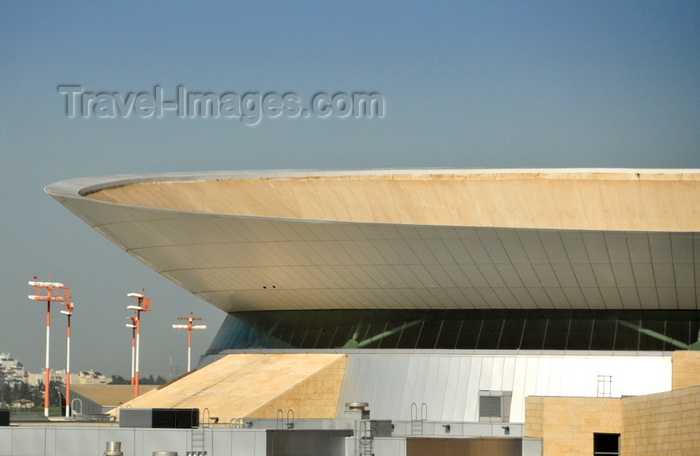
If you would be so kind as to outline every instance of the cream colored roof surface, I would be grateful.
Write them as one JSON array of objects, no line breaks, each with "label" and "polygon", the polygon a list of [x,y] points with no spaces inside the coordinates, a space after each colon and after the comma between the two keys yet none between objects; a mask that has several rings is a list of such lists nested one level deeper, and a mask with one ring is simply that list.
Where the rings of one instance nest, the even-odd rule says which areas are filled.
[{"label": "cream colored roof surface", "polygon": [[[204,408],[208,409],[209,417],[217,417],[220,423],[228,423],[231,419],[247,417],[274,418],[279,407],[287,411],[292,402],[285,402],[283,398],[286,394],[296,405],[295,418],[332,418],[335,414],[344,372],[346,355],[342,354],[301,353],[295,354],[274,354],[249,353],[228,355],[217,361],[178,380],[125,403],[123,407],[144,408],[200,408],[200,419],[205,421]],[[339,362],[343,362],[337,375],[332,375],[334,385],[313,384],[303,392],[306,397],[291,398],[294,389],[304,387],[313,377],[319,375]],[[304,413],[299,408],[312,403],[323,394],[325,399]],[[273,406],[263,417],[259,412],[282,398],[282,402]],[[327,388],[334,390],[324,395]]]},{"label": "cream colored roof surface", "polygon": [[201,298],[226,311],[297,309],[493,309],[505,308],[624,309],[697,309],[700,281],[695,271],[700,271],[700,170],[583,170],[401,170],[226,172],[120,176],[63,181],[47,187],[47,192],[106,237],[155,270]]},{"label": "cream colored roof surface", "polygon": [[425,172],[421,174],[405,172],[293,177],[223,178],[205,180],[144,182],[103,189],[87,194],[88,198],[128,205],[233,215],[347,222],[491,227],[655,231],[700,231],[700,172],[604,172],[591,170],[560,172],[498,172],[488,171],[461,173],[445,171]]},{"label": "cream colored roof surface", "polygon": [[[134,386],[130,385],[84,385],[72,384],[71,390],[103,406],[110,406],[115,407],[121,404],[125,403],[134,398]],[[140,394],[143,394],[159,387],[156,385],[139,385]]]}]

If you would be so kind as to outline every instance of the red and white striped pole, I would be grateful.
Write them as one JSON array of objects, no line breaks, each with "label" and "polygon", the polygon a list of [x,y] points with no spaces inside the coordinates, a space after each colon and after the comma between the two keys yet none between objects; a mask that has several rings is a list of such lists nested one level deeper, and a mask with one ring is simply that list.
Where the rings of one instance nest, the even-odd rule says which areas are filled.
[{"label": "red and white striped pole", "polygon": [[139,366],[140,344],[140,333],[141,329],[140,318],[140,309],[137,313],[136,344],[135,367],[134,397],[139,397],[139,389],[140,377]]},{"label": "red and white striped pole", "polygon": [[137,317],[127,317],[127,319],[131,320],[131,324],[126,324],[126,326],[132,329],[131,350],[131,385],[135,384],[134,374],[135,376],[135,345],[136,327]]},{"label": "red and white striped pole", "polygon": [[130,293],[126,296],[137,298],[138,305],[133,305],[127,306],[127,309],[136,311],[136,319],[135,358],[134,385],[134,396],[135,398],[139,396],[139,361],[140,343],[141,321],[141,311],[150,311],[150,298],[145,298],[143,294],[137,293]]},{"label": "red and white striped pole", "polygon": [[47,418],[49,416],[50,400],[49,402],[50,392],[50,368],[49,364],[50,338],[50,306],[51,290],[49,287],[48,290],[47,311],[46,318],[46,345],[45,368],[45,382],[44,405],[44,414]]},{"label": "red and white striped pole", "polygon": [[[71,303],[70,289],[62,284],[55,282],[43,282],[37,281],[36,275],[33,280],[27,283],[35,288],[35,295],[29,295],[28,298],[35,301],[47,301],[46,330],[46,348],[45,371],[44,411],[44,415],[48,417],[49,413],[50,381],[49,353],[50,349],[50,306],[52,300],[65,303]],[[43,295],[41,294],[45,288],[47,294]],[[52,292],[56,290],[56,295]]]},{"label": "red and white striped pole", "polygon": [[70,365],[70,350],[71,328],[71,320],[73,307],[73,303],[66,303],[67,310],[62,310],[61,313],[67,316],[67,349],[66,372],[66,398],[65,417],[68,418],[71,416],[70,391],[71,382]]}]

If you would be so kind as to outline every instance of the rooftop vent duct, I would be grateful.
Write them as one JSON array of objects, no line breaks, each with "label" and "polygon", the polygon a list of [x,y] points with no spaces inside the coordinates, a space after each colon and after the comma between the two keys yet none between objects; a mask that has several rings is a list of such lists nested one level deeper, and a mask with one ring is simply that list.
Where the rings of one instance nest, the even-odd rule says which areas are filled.
[{"label": "rooftop vent duct", "polygon": [[123,454],[121,450],[121,442],[115,441],[107,441],[106,444],[106,449],[104,453],[102,454],[105,456],[123,456]]},{"label": "rooftop vent duct", "polygon": [[369,403],[365,402],[346,402],[345,407],[344,418],[347,420],[353,420],[353,421],[365,419],[369,419],[370,417]]}]

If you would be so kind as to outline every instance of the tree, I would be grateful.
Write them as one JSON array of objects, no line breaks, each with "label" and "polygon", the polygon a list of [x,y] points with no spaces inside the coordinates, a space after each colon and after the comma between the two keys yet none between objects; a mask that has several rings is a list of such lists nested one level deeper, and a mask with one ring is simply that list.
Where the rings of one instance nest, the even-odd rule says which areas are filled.
[{"label": "tree", "polygon": [[[161,385],[167,382],[165,378],[159,375],[157,378],[154,378],[152,374],[147,377],[140,377],[139,382],[142,385]],[[119,375],[112,375],[112,384],[118,385],[131,384],[130,378],[129,380]]]},{"label": "tree", "polygon": [[[63,382],[54,381],[50,381],[49,386],[49,402],[50,406],[58,406],[61,404],[61,400],[62,396],[58,393],[61,386],[63,386]],[[44,383],[40,380],[37,387],[40,393],[35,403],[43,401],[44,397]]]},{"label": "tree", "polygon": [[112,384],[119,385],[131,384],[131,380],[123,377],[119,375],[113,375],[111,376],[112,380]]},{"label": "tree", "polygon": [[9,384],[7,383],[3,383],[1,388],[0,389],[0,399],[1,405],[6,404],[4,403],[10,404],[12,401],[12,390]]}]

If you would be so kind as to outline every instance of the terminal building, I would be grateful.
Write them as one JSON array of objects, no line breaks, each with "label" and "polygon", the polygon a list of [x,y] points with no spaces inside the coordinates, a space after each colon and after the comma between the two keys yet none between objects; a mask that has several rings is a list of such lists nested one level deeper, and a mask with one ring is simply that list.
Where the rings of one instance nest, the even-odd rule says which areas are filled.
[{"label": "terminal building", "polygon": [[228,314],[196,372],[130,402],[131,407],[196,407],[207,423],[269,426],[342,428],[352,422],[355,437],[347,437],[346,454],[409,455],[423,454],[604,455],[699,454],[700,442],[695,431],[700,423],[700,358],[693,352],[700,347],[700,170],[563,169],[445,170],[283,171],[186,173],[83,178],[51,184],[45,191],[105,237],[165,277]]}]

